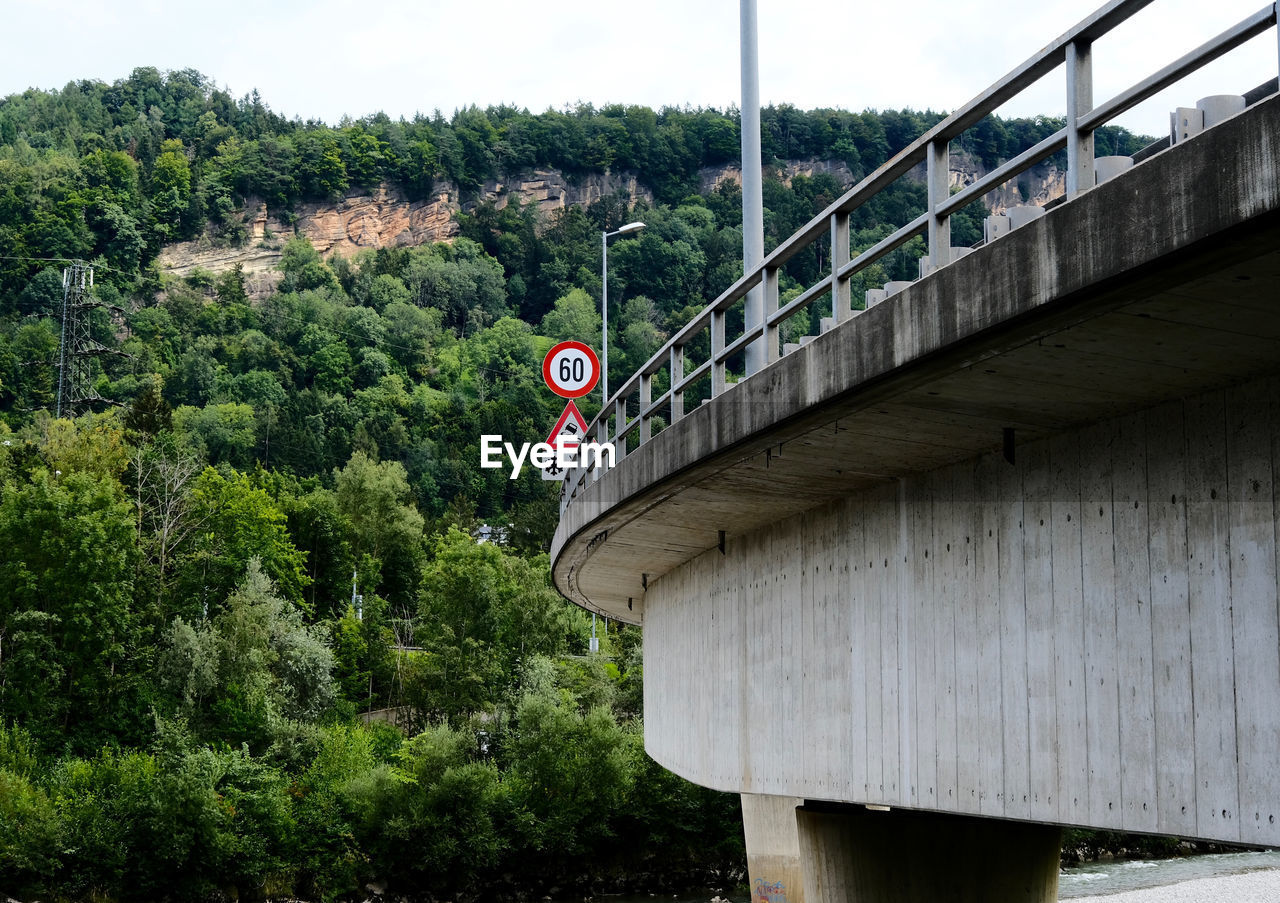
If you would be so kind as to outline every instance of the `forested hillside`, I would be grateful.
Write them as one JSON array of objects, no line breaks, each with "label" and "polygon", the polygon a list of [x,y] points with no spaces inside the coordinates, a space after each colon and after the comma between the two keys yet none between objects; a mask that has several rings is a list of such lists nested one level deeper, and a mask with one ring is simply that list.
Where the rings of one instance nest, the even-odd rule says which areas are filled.
[{"label": "forested hillside", "polygon": [[[372,879],[412,897],[454,899],[731,879],[743,866],[737,799],[691,786],[658,768],[641,749],[640,633],[610,625],[599,656],[586,655],[591,620],[551,590],[545,551],[556,519],[555,487],[527,468],[518,481],[479,466],[482,433],[536,442],[545,436],[562,404],[541,384],[540,359],[556,339],[599,343],[600,231],[640,218],[648,228],[610,248],[610,366],[616,381],[741,273],[740,197],[732,184],[700,196],[698,169],[737,158],[737,113],[616,106],[536,113],[501,107],[395,121],[381,114],[334,126],[280,117],[255,95],[235,100],[199,73],[140,70],[113,85],[90,81],[0,99],[0,705],[0,892],[125,900],[354,896]],[[246,240],[242,209],[260,201],[285,220],[295,205],[389,183],[413,199],[446,178],[464,190],[535,165],[574,174],[629,169],[654,193],[652,207],[613,197],[542,220],[530,206],[479,204],[459,218],[460,237],[450,243],[323,259],[302,237],[285,242],[278,291],[251,302],[240,271],[164,278],[154,263],[163,244],[206,232],[231,246]],[[940,118],[934,113],[765,110],[765,160],[836,159],[865,174]],[[108,353],[95,360],[93,389],[109,403],[55,419],[63,266],[75,259],[94,266],[94,337]],[[766,244],[773,246],[840,194],[833,178],[766,179]],[[903,183],[855,216],[855,241],[865,248],[919,211],[924,187]],[[1054,120],[987,121],[960,142],[989,163],[1059,128]],[[869,283],[913,273],[917,251],[907,247],[867,273]],[[952,219],[955,244],[977,241],[984,211],[975,206]],[[793,261],[782,288],[794,294],[825,265],[815,256]],[[1134,136],[1109,130],[1099,140],[1129,151]]]}]

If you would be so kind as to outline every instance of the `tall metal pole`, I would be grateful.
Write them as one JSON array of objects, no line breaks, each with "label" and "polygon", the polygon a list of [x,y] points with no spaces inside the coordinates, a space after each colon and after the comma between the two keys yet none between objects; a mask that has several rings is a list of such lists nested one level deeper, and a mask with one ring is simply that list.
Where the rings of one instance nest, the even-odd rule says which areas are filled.
[{"label": "tall metal pole", "polygon": [[601,366],[602,412],[606,409],[609,397],[608,388],[608,359],[607,344],[608,324],[607,317],[608,297],[607,292],[608,282],[607,259],[608,238],[635,232],[645,228],[645,224],[639,221],[635,221],[627,224],[614,231],[606,231],[602,233],[602,343]]},{"label": "tall metal pole", "polygon": [[[757,0],[740,0],[741,26],[740,32],[742,101],[741,127],[744,274],[763,261],[764,253],[761,149],[757,11]],[[748,293],[745,305],[745,325],[748,330],[762,323],[764,318],[764,299],[763,286],[757,286]],[[764,367],[766,360],[764,339],[760,339],[748,344],[745,355],[746,375],[753,374]]]},{"label": "tall metal pole", "polygon": [[607,250],[609,233],[605,230],[602,234],[602,339],[601,372],[602,405],[601,409],[602,425],[604,424],[608,400],[608,362],[607,339],[608,328],[607,319],[607,309],[608,305],[607,294],[608,279],[607,268]]}]

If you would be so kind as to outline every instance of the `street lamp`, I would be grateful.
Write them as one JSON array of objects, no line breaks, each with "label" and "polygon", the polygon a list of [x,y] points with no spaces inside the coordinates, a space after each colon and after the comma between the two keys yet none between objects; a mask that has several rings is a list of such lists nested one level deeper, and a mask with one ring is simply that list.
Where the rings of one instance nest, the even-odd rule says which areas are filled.
[{"label": "street lamp", "polygon": [[608,327],[607,320],[607,243],[609,238],[620,235],[635,232],[645,228],[645,223],[637,221],[626,224],[612,232],[602,232],[602,345],[601,368],[602,404],[602,419],[606,416],[604,412],[608,402],[608,363],[607,340]]},{"label": "street lamp", "polygon": [[[741,83],[742,87],[741,130],[743,226],[743,274],[748,273],[764,259],[760,108],[756,0],[740,0]],[[764,285],[757,285],[748,292],[744,309],[745,328],[749,330],[764,322]],[[767,360],[765,339],[761,338],[750,343],[746,349],[745,372],[748,376],[763,368]]]}]

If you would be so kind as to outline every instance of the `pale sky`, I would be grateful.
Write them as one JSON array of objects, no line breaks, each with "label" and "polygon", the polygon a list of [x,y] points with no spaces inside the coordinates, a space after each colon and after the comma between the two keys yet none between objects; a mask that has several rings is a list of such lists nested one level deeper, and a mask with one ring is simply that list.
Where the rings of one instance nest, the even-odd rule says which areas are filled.
[{"label": "pale sky", "polygon": [[[234,0],[200,4],[171,0],[0,0],[0,97],[32,87],[59,88],[72,79],[117,80],[138,66],[198,69],[238,97],[256,88],[277,113],[332,122],[382,111],[396,118],[472,105],[512,104],[536,112],[580,102],[728,108],[739,104],[739,4],[733,0],[544,0],[541,4],[511,0],[378,0],[362,3],[332,0]],[[854,110],[896,108],[954,110],[1087,15],[1096,5],[1058,0],[917,0],[913,3],[759,0],[761,101]],[[1095,100],[1100,102],[1262,7],[1261,0],[1158,0],[1095,47]],[[1209,94],[1242,93],[1276,74],[1278,52],[1275,28],[1124,117],[1120,123],[1149,135],[1168,131],[1168,111]],[[1011,115],[1064,113],[1062,78],[1055,74],[1001,112]]]}]

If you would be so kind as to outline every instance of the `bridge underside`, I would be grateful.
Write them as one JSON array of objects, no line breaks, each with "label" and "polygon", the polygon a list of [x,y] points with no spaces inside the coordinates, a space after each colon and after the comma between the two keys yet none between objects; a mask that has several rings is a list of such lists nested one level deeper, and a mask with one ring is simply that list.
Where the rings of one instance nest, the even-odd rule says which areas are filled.
[{"label": "bridge underside", "polygon": [[823,336],[670,426],[568,506],[553,546],[553,572],[560,591],[586,606],[645,626],[647,749],[659,762],[698,783],[739,792],[997,818],[1270,844],[1280,843],[1280,590],[1280,98],[1272,98],[952,264]]}]

